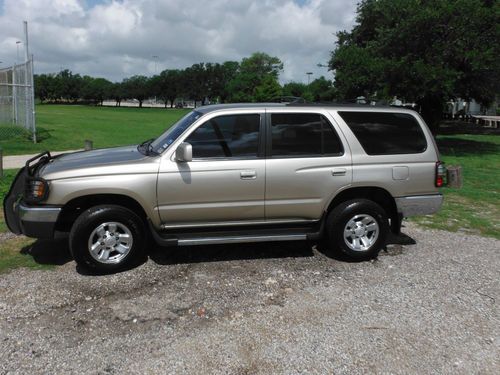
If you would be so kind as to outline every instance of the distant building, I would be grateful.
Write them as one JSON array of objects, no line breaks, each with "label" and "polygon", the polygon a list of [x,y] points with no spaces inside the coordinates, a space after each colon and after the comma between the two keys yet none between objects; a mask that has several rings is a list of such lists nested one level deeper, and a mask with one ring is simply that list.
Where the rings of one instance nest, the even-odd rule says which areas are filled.
[{"label": "distant building", "polygon": [[483,107],[477,102],[473,99],[469,101],[462,99],[458,98],[458,99],[448,101],[446,111],[445,109],[446,114],[451,115],[452,118],[458,115],[465,115],[469,116],[484,115],[495,116],[498,105],[498,98],[488,107]]}]

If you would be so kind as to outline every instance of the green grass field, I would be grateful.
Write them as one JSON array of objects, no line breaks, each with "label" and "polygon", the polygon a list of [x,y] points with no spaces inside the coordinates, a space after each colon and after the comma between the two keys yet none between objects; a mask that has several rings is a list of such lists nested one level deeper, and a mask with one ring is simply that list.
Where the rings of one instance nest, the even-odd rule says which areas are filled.
[{"label": "green grass field", "polygon": [[[438,214],[410,219],[425,227],[465,233],[479,234],[500,239],[500,135],[481,135],[459,134],[436,137],[444,161],[449,165],[462,165],[465,184],[462,189],[443,188],[445,199],[444,206]],[[5,149],[7,154],[16,154],[31,153],[47,149],[58,150],[81,148],[85,139],[93,139],[95,147],[115,146],[136,143],[159,134],[184,114],[187,110],[176,110],[88,107],[80,106],[46,105],[37,107],[38,121],[41,137],[40,143],[36,145],[24,139],[9,140],[0,143]],[[22,266],[38,268],[45,268],[48,266],[37,264],[31,256],[20,249],[29,247],[35,241],[22,237],[0,242],[0,272]],[[15,175],[16,170],[7,170],[4,177],[0,181],[0,201],[2,201]],[[2,213],[0,213],[0,233],[7,230]]]},{"label": "green grass field", "polygon": [[438,136],[437,141],[443,159],[447,165],[462,165],[464,184],[462,189],[442,188],[445,195],[445,202],[441,211],[434,215],[413,218],[412,220],[426,227],[490,236],[500,239],[500,135],[477,135],[462,134],[454,135]]},{"label": "green grass field", "polygon": [[181,117],[190,110],[185,109],[133,108],[98,107],[78,105],[36,105],[36,119],[38,143],[34,144],[25,136],[21,136],[0,140],[0,146],[4,151],[4,155],[13,155],[34,153],[46,150],[53,151],[59,151],[83,148],[85,139],[92,140],[95,148],[100,148],[139,143],[145,140],[159,135]]}]

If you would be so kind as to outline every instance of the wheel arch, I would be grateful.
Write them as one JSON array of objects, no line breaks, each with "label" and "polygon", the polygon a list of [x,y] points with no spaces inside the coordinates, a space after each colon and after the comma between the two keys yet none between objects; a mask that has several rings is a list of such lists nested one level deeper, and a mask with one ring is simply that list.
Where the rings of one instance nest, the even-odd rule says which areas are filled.
[{"label": "wheel arch", "polygon": [[139,202],[133,198],[129,196],[121,194],[91,194],[74,198],[66,203],[63,207],[56,223],[56,230],[64,232],[69,232],[73,223],[82,212],[91,207],[104,204],[115,205],[121,206],[129,209],[141,217],[146,223],[148,217],[147,213]]},{"label": "wheel arch", "polygon": [[378,204],[386,211],[387,215],[391,222],[391,230],[398,233],[401,219],[399,216],[395,200],[393,196],[384,188],[373,186],[366,186],[364,187],[352,187],[339,192],[331,201],[327,207],[326,214],[327,214],[339,204],[349,200],[362,198],[370,200]]}]

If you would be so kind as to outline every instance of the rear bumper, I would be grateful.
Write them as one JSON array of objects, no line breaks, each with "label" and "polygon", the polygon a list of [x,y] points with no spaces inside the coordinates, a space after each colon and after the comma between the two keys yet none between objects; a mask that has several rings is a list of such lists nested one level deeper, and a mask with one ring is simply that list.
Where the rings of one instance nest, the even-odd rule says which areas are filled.
[{"label": "rear bumper", "polygon": [[395,198],[396,203],[398,212],[404,217],[423,215],[433,214],[439,211],[442,205],[443,201],[443,194],[433,194],[431,195],[411,196],[401,197]]}]

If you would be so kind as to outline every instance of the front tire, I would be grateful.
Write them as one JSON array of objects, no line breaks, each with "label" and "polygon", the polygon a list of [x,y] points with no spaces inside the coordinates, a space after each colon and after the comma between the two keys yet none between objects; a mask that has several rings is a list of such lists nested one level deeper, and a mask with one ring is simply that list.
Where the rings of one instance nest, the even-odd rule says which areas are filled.
[{"label": "front tire", "polygon": [[365,199],[356,199],[341,203],[330,212],[327,221],[326,226],[329,248],[338,250],[343,254],[352,259],[357,260],[365,260],[374,258],[385,245],[389,228],[387,215],[384,209],[375,202]]},{"label": "front tire", "polygon": [[73,225],[70,234],[69,241],[71,254],[78,265],[97,272],[112,272],[126,268],[134,264],[144,252],[147,238],[143,220],[131,210],[118,205],[100,205],[85,210],[77,219]]}]

